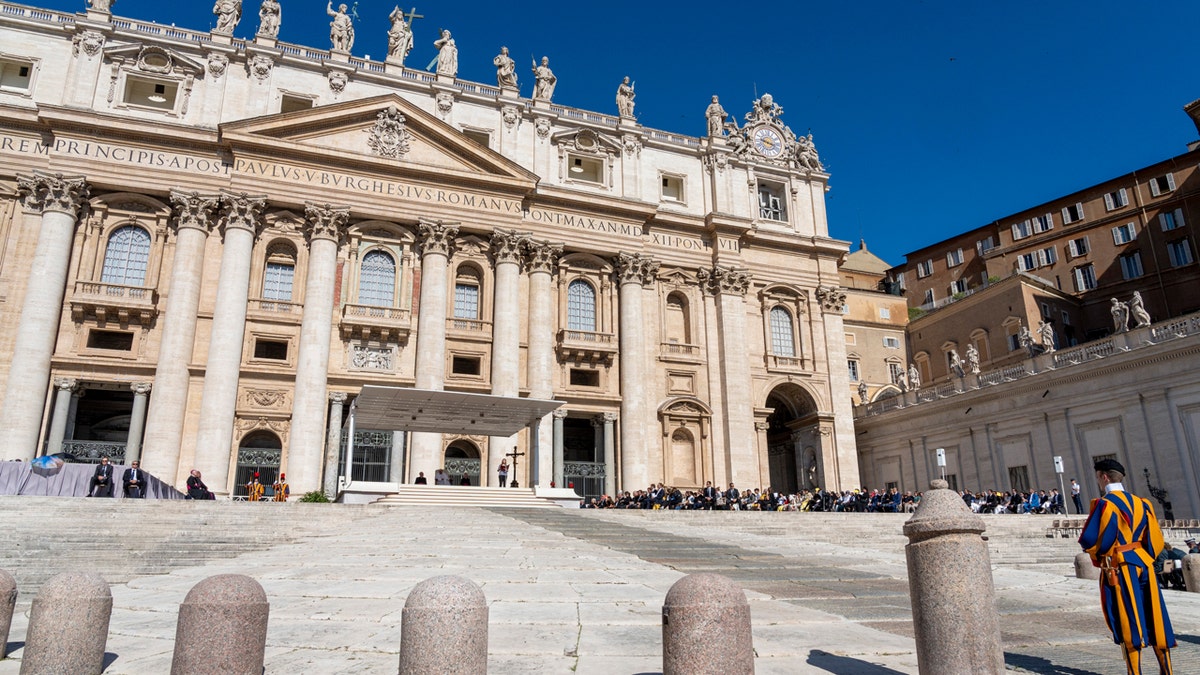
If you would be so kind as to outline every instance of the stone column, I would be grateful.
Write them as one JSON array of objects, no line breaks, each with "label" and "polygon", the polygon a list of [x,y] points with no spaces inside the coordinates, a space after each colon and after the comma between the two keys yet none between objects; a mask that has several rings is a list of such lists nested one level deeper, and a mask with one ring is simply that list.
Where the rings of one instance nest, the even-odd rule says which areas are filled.
[{"label": "stone column", "polygon": [[[560,244],[526,241],[527,256],[526,260],[529,277],[528,335],[527,342],[527,382],[530,398],[541,399],[553,399],[553,383],[555,331],[553,288],[553,276],[564,246]],[[562,480],[562,472],[557,459],[558,455],[542,452],[538,459],[540,463],[539,476],[552,476],[558,487],[566,487]],[[557,447],[557,437],[551,435],[560,432],[548,416],[543,418],[539,428],[541,448]]]},{"label": "stone column", "polygon": [[309,254],[288,451],[287,471],[292,488],[298,495],[320,489],[327,397],[327,381],[337,269],[337,256],[339,244],[344,235],[350,208],[310,203],[306,205],[306,234],[309,241]]},{"label": "stone column", "polygon": [[614,425],[618,414],[609,412],[601,415],[603,422],[603,440],[605,471],[605,493],[615,497],[617,494],[616,475]]},{"label": "stone column", "polygon": [[824,483],[827,488],[840,490],[851,489],[860,484],[853,421],[853,411],[850,397],[845,394],[849,391],[849,379],[845,346],[845,333],[842,319],[846,296],[843,290],[835,286],[818,286],[815,294],[822,311],[821,319],[824,329],[825,349],[830,371],[831,402],[834,424],[831,438],[826,440],[822,458]]},{"label": "stone column", "polygon": [[328,428],[326,438],[326,457],[323,487],[324,492],[332,499],[336,498],[338,486],[338,465],[340,457],[341,431],[343,408],[348,395],[344,392],[329,392]]},{"label": "stone column", "polygon": [[[133,406],[130,419],[130,423],[125,452],[125,465],[141,458],[142,441],[146,419],[148,397],[152,387],[151,382],[133,382],[130,387],[134,394]],[[174,478],[165,474],[158,474],[156,466],[150,469],[168,481]]]},{"label": "stone column", "polygon": [[724,446],[725,463],[728,468],[730,480],[740,486],[767,485],[762,482],[762,473],[769,470],[765,449],[760,453],[754,428],[753,405],[749,395],[752,390],[750,371],[746,346],[744,297],[751,283],[749,273],[740,270],[716,267],[699,270],[698,277],[702,290],[714,295],[720,355],[720,387],[725,410],[724,436],[721,440]]},{"label": "stone column", "polygon": [[658,263],[645,255],[620,253],[614,262],[619,284],[619,327],[621,418],[626,421],[621,428],[622,486],[639,485],[658,478],[649,474],[645,432],[640,423],[644,418],[646,395],[645,358],[645,345],[642,310],[642,287],[646,276],[657,271]]},{"label": "stone column", "polygon": [[567,415],[567,410],[560,408],[550,413],[553,420],[553,477],[556,487],[563,488],[567,487],[564,469],[564,420]]},{"label": "stone column", "polygon": [[[421,253],[421,278],[415,373],[416,389],[443,390],[445,376],[445,338],[448,290],[447,269],[458,228],[457,224],[423,221],[419,225]],[[409,479],[421,470],[432,476],[432,472],[441,467],[441,433],[413,433],[409,467]]]},{"label": "stone column", "polygon": [[155,394],[150,403],[144,442],[145,461],[165,482],[174,483],[178,477],[178,464],[183,442],[183,430],[191,379],[189,366],[192,359],[202,281],[205,246],[220,199],[220,195],[205,195],[172,190],[170,196],[176,211],[174,225],[176,232],[174,259],[166,302],[158,361],[153,382]]},{"label": "stone column", "polygon": [[253,246],[258,230],[261,212],[266,202],[266,196],[251,196],[223,191],[221,200],[224,235],[224,243],[201,404],[195,456],[196,467],[211,478],[210,489],[218,495],[228,495],[231,479],[229,469],[239,375],[241,366]]},{"label": "stone column", "polygon": [[[494,290],[491,361],[491,393],[496,396],[519,397],[519,369],[520,317],[519,284],[522,248],[529,236],[496,228],[491,240],[494,263]],[[516,443],[515,437],[498,437],[489,437],[488,463],[483,469],[486,475],[481,477],[481,483],[499,486],[497,470],[501,459]],[[530,443],[526,460],[536,462],[537,458],[532,455],[534,444]],[[536,473],[531,465],[530,475]]]},{"label": "stone column", "polygon": [[83,176],[66,176],[35,171],[31,174],[17,174],[18,188],[25,210],[42,213],[36,249],[30,265],[27,285],[15,338],[3,407],[0,411],[0,436],[5,439],[0,455],[1,459],[32,459],[37,452],[43,410],[50,381],[50,369],[65,292],[77,216],[89,193],[89,187]]},{"label": "stone column", "polygon": [[72,397],[78,386],[78,381],[72,378],[59,377],[54,379],[55,399],[50,425],[49,436],[43,454],[50,455],[61,452],[68,420]]}]

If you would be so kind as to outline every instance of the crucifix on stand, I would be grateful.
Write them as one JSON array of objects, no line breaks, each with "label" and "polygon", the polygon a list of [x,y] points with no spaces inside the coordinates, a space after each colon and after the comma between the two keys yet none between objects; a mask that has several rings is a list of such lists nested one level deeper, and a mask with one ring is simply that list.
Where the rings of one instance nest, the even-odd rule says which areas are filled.
[{"label": "crucifix on stand", "polygon": [[512,465],[511,469],[513,478],[510,482],[509,487],[515,488],[519,487],[517,476],[518,457],[526,455],[522,452],[517,452],[517,448],[514,447],[514,451],[503,456],[512,458]]}]

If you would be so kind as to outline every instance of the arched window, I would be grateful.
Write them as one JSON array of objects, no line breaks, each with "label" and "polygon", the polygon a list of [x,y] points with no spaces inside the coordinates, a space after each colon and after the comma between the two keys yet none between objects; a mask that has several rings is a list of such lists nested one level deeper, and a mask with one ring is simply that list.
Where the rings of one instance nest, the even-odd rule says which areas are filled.
[{"label": "arched window", "polygon": [[775,307],[770,310],[770,320],[772,351],[773,355],[788,357],[795,357],[796,353],[791,314],[781,307]]},{"label": "arched window", "polygon": [[394,258],[389,254],[380,250],[372,250],[362,257],[360,268],[358,299],[359,304],[381,307],[390,307],[394,306],[396,266]]},{"label": "arched window", "polygon": [[668,297],[666,303],[666,328],[665,333],[667,342],[673,343],[690,344],[690,327],[686,300],[680,293],[671,293]]},{"label": "arched window", "polygon": [[145,282],[150,250],[150,235],[146,230],[140,227],[130,225],[118,228],[110,234],[105,252],[101,282],[106,283],[134,286],[142,286]]},{"label": "arched window", "polygon": [[290,242],[278,241],[268,247],[262,287],[262,299],[290,302],[293,297],[293,291],[295,271],[296,251]]},{"label": "arched window", "polygon": [[454,309],[454,317],[465,319],[480,319],[480,279],[478,271],[472,267],[464,266],[459,268],[455,286]]},{"label": "arched window", "polygon": [[596,295],[594,287],[585,281],[577,279],[569,284],[568,289],[567,317],[568,321],[568,330],[596,332]]}]

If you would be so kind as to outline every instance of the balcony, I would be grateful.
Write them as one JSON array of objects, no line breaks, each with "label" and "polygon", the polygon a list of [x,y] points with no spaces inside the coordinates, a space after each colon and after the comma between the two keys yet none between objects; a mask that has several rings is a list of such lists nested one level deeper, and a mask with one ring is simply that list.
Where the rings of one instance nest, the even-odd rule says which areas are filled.
[{"label": "balcony", "polygon": [[302,320],[303,305],[289,301],[259,298],[249,298],[247,308],[247,317],[263,321],[297,324]]},{"label": "balcony", "polygon": [[588,331],[568,330],[560,330],[557,336],[557,348],[560,359],[577,363],[601,363],[611,366],[619,349],[615,334]]},{"label": "balcony", "polygon": [[492,326],[491,322],[477,319],[453,317],[446,319],[446,337],[473,342],[490,343],[492,338]]},{"label": "balcony", "polygon": [[73,319],[78,322],[93,317],[100,325],[112,320],[122,324],[135,323],[147,326],[157,314],[157,293],[150,288],[85,281],[78,281],[75,286],[70,302]]},{"label": "balcony", "polygon": [[768,371],[780,371],[795,372],[804,370],[804,359],[800,357],[785,356],[773,354],[766,354],[766,363]]},{"label": "balcony", "polygon": [[411,312],[407,309],[346,303],[343,308],[340,324],[343,337],[347,339],[354,338],[368,340],[390,341],[400,343],[406,342],[411,331]]},{"label": "balcony", "polygon": [[697,363],[701,361],[701,352],[699,346],[674,342],[665,342],[660,344],[660,359],[667,361],[675,361],[691,363]]}]

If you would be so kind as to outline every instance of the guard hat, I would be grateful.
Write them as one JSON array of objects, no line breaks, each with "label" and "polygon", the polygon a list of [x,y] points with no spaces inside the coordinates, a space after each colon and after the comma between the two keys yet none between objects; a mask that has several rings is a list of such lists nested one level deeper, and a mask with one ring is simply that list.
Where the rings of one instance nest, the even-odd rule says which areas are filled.
[{"label": "guard hat", "polygon": [[1111,471],[1115,471],[1126,475],[1125,467],[1114,459],[1104,459],[1094,463],[1094,470],[1104,472]]}]

